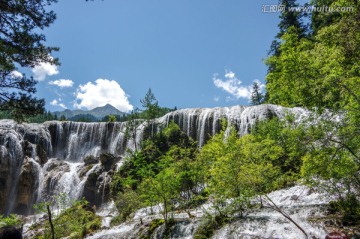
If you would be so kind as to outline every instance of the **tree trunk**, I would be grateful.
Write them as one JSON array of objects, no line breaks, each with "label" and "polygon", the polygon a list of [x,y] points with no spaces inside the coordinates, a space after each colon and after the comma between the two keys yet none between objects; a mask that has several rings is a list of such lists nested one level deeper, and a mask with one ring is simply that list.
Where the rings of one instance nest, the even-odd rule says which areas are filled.
[{"label": "tree trunk", "polygon": [[274,206],[273,209],[281,214],[291,222],[304,234],[307,239],[308,237],[308,236],[304,229],[297,223],[287,214],[280,209],[266,194],[265,196],[269,201]]},{"label": "tree trunk", "polygon": [[52,220],[52,216],[51,212],[50,207],[49,205],[45,206],[47,207],[48,217],[49,222],[51,229],[52,239],[55,239],[55,233],[53,224]]}]

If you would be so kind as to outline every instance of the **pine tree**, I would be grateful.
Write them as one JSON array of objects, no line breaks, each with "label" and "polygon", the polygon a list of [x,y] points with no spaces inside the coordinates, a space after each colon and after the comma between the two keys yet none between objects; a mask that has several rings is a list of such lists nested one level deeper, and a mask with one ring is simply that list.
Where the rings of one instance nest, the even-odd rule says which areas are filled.
[{"label": "pine tree", "polygon": [[[296,28],[298,33],[299,39],[305,36],[307,31],[307,29],[302,22],[302,18],[305,16],[304,13],[299,12],[295,11],[289,11],[289,8],[293,7],[297,7],[298,5],[295,0],[279,0],[279,5],[285,6],[285,10],[284,10],[279,17],[280,21],[278,25],[279,29],[279,33],[274,37],[276,38],[272,41],[268,55],[271,56],[279,56],[280,54],[280,40],[290,27],[294,27]],[[269,65],[268,71],[270,72],[274,70],[274,66],[270,65]]]},{"label": "pine tree", "polygon": [[[317,33],[320,28],[331,25],[333,23],[335,23],[340,20],[341,16],[342,15],[338,12],[328,12],[314,11],[311,15],[311,30],[313,35]],[[331,6],[337,0],[311,0],[311,4],[315,7]]]},{"label": "pine tree", "polygon": [[254,82],[253,85],[251,92],[251,96],[250,101],[251,105],[258,105],[262,104],[264,100],[264,96],[261,92],[260,86],[258,82]]},{"label": "pine tree", "polygon": [[151,124],[151,137],[155,136],[154,135],[154,119],[159,116],[160,106],[159,108],[158,102],[153,93],[152,92],[151,88],[149,88],[149,89],[144,98],[145,99],[140,100],[140,101],[142,105],[145,109],[144,112],[145,118],[148,124]]},{"label": "pine tree", "polygon": [[58,48],[44,46],[45,36],[38,32],[53,23],[56,17],[55,12],[47,10],[47,7],[58,0],[28,0],[24,1],[12,0],[2,1],[0,3],[0,110],[5,110],[10,111],[15,120],[22,121],[28,116],[40,114],[44,112],[44,100],[35,98],[33,95],[36,91],[35,86],[37,82],[31,77],[29,78],[24,75],[17,72],[17,66],[24,67],[33,67],[42,62],[54,64],[58,64],[58,60],[50,56],[51,52],[58,50]]}]

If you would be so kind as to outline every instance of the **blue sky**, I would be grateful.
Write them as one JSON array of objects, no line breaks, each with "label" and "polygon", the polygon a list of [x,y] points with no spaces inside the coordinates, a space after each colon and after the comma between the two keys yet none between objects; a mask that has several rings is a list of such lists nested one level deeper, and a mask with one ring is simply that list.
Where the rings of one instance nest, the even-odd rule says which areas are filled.
[{"label": "blue sky", "polygon": [[54,111],[66,108],[72,109],[76,108],[89,109],[109,103],[124,111],[129,110],[133,107],[141,107],[140,100],[151,87],[161,106],[182,108],[227,106],[240,104],[244,105],[248,104],[248,89],[256,79],[264,83],[267,68],[263,62],[272,40],[278,31],[277,27],[279,14],[273,13],[262,13],[262,4],[275,4],[278,0],[254,1],[226,0],[110,0],[87,2],[83,0],[61,0],[51,7],[57,14],[57,21],[44,31],[48,45],[60,47],[60,51],[52,55],[60,58],[61,66],[56,68],[46,65],[42,65],[32,70],[32,74],[39,80],[37,97],[46,98],[46,109]]}]

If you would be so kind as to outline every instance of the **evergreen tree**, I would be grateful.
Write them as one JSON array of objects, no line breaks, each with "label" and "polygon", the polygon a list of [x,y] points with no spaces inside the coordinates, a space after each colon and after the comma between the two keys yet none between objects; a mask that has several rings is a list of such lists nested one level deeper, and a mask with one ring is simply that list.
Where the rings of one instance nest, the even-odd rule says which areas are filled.
[{"label": "evergreen tree", "polygon": [[258,82],[254,82],[253,85],[251,92],[251,96],[250,101],[251,105],[258,105],[262,104],[264,100],[264,96],[261,92],[260,86]]},{"label": "evergreen tree", "polygon": [[152,92],[151,88],[149,88],[144,98],[145,99],[140,100],[141,103],[145,110],[145,116],[147,120],[150,120],[156,118],[158,115],[159,108],[157,100]]},{"label": "evergreen tree", "polygon": [[141,103],[145,110],[144,111],[145,119],[146,119],[148,124],[151,124],[151,137],[155,136],[154,135],[154,119],[159,116],[160,106],[159,108],[158,102],[153,93],[152,92],[151,88],[149,88],[148,91],[145,96],[144,99],[140,100]]},{"label": "evergreen tree", "polygon": [[25,1],[11,0],[6,1],[0,1],[0,110],[8,110],[16,120],[23,121],[26,116],[36,115],[44,112],[44,100],[33,97],[36,90],[35,86],[37,82],[31,77],[29,78],[15,70],[17,66],[24,67],[33,67],[42,62],[54,64],[58,64],[57,59],[51,57],[49,53],[59,49],[54,47],[48,47],[44,45],[45,36],[38,32],[53,23],[56,17],[55,13],[46,8],[57,0],[29,0]]},{"label": "evergreen tree", "polygon": [[[314,11],[311,15],[311,30],[313,35],[317,33],[319,29],[323,27],[328,26],[337,21],[341,18],[341,14],[338,12],[329,12]],[[331,5],[337,1],[335,0],[312,0],[311,3],[314,7],[322,7],[326,6],[328,7],[333,6]]]},{"label": "evergreen tree", "polygon": [[[291,27],[295,28],[297,32],[299,39],[305,36],[306,32],[306,28],[302,22],[302,17],[304,17],[304,13],[299,12],[295,11],[289,11],[289,8],[293,7],[297,7],[298,5],[295,0],[279,0],[279,5],[285,6],[285,10],[281,13],[280,17],[280,21],[278,25],[279,29],[279,32],[271,44],[270,49],[268,53],[269,56],[278,56],[281,54],[280,51],[280,47],[281,39],[283,36],[288,30]],[[275,66],[273,65],[268,65],[268,72],[271,72],[275,70]]]},{"label": "evergreen tree", "polygon": [[296,2],[296,0],[279,0],[279,4],[285,7],[285,9],[281,14],[279,18],[280,18],[280,22],[278,25],[279,29],[279,33],[276,36],[277,39],[281,39],[281,38],[287,31],[290,27],[294,27],[297,29],[299,37],[301,37],[305,36],[306,30],[306,28],[302,22],[302,17],[304,17],[304,13],[303,12],[295,11],[290,11],[289,8],[299,6]]}]

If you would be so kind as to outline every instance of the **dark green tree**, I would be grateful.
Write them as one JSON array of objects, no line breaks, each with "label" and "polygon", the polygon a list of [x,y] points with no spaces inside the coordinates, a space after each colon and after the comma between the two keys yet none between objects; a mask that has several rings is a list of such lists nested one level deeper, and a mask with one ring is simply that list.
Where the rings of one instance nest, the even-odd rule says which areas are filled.
[{"label": "dark green tree", "polygon": [[146,119],[150,120],[156,118],[158,115],[159,107],[158,102],[153,93],[151,89],[152,88],[149,88],[144,98],[145,99],[140,100],[141,103],[145,110],[145,115]]},{"label": "dark green tree", "polygon": [[[314,11],[311,15],[311,30],[313,35],[317,33],[317,31],[323,27],[328,26],[337,21],[341,18],[341,14],[338,12],[328,12]],[[311,4],[315,7],[331,6],[337,0],[311,0]]]},{"label": "dark green tree", "polygon": [[251,105],[259,105],[263,103],[265,97],[264,96],[261,92],[260,86],[258,82],[254,82],[253,85],[251,92],[251,96],[250,101]]},{"label": "dark green tree", "polygon": [[285,6],[285,10],[283,11],[279,17],[280,21],[278,25],[279,29],[279,33],[277,34],[276,38],[279,39],[285,34],[290,27],[295,27],[298,31],[299,37],[303,37],[305,35],[306,31],[306,27],[302,22],[302,17],[304,17],[304,12],[296,11],[291,11],[290,8],[299,6],[299,4],[297,4],[296,0],[280,0],[278,4]]},{"label": "dark green tree", "polygon": [[154,135],[154,119],[159,116],[160,106],[159,108],[158,102],[153,93],[152,92],[151,88],[149,88],[144,98],[145,99],[140,100],[141,103],[144,109],[144,115],[147,122],[147,123],[151,125],[151,137],[155,136]]},{"label": "dark green tree", "polygon": [[24,74],[16,73],[17,67],[33,67],[42,62],[54,64],[58,64],[58,60],[50,55],[53,51],[59,50],[55,47],[49,47],[44,45],[46,38],[39,32],[54,22],[56,16],[54,12],[48,10],[48,6],[58,1],[56,0],[29,0],[23,1],[13,0],[1,1],[0,3],[0,110],[5,110],[10,111],[12,116],[19,121],[23,121],[26,116],[31,116],[43,113],[44,109],[44,100],[35,98],[33,95],[36,91],[35,85],[37,83],[32,77],[28,78]]},{"label": "dark green tree", "polygon": [[[299,39],[305,36],[306,31],[306,27],[302,22],[302,18],[304,17],[304,13],[295,11],[290,11],[289,8],[293,7],[297,7],[298,5],[295,0],[279,0],[279,5],[285,6],[285,10],[283,11],[279,17],[280,21],[278,25],[279,29],[279,32],[271,44],[270,49],[268,53],[269,56],[279,56],[280,54],[280,47],[281,39],[286,32],[287,32],[290,27],[294,27],[296,30],[297,34],[299,37]],[[275,66],[273,65],[268,65],[268,71],[271,72],[275,70]]]}]

